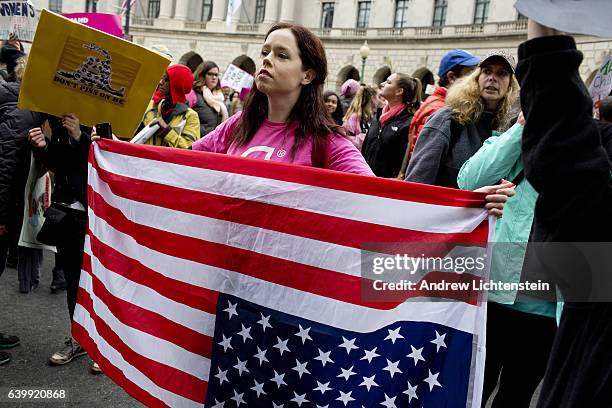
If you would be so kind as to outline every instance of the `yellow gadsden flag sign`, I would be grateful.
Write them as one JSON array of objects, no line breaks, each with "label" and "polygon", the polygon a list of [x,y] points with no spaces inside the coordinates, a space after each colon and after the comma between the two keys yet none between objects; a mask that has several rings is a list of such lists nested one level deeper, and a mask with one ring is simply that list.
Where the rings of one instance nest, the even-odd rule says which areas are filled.
[{"label": "yellow gadsden flag sign", "polygon": [[75,113],[82,123],[89,126],[106,122],[110,122],[116,135],[130,138],[139,124],[158,83],[170,61],[164,56],[140,46],[72,21],[43,9],[30,53],[19,96],[18,107],[59,116],[69,113]]}]

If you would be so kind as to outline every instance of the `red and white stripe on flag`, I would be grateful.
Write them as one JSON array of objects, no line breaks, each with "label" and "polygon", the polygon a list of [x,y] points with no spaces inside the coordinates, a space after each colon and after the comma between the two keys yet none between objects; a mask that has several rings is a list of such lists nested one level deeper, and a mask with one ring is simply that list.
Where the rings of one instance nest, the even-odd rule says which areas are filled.
[{"label": "red and white stripe on flag", "polygon": [[[361,332],[372,331],[398,320],[419,320],[426,314],[428,320],[476,334],[484,333],[484,307],[460,302],[406,302],[368,303],[361,299],[360,245],[365,242],[487,242],[489,235],[488,221],[481,194],[278,163],[212,154],[102,140],[92,146],[89,162],[89,226],[72,333],[111,379],[148,406],[203,407],[210,371],[218,293],[234,295],[254,303],[339,328]],[[475,387],[480,390],[483,367],[483,336],[478,334]],[[479,404],[479,390],[471,400]]]}]

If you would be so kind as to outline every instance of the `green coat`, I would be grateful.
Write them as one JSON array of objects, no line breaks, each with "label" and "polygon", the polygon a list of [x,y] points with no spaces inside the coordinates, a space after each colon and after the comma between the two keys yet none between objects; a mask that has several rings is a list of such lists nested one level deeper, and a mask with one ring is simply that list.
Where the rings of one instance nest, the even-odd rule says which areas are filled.
[{"label": "green coat", "polygon": [[[495,242],[508,243],[495,246],[492,254],[490,275],[492,280],[507,282],[520,282],[521,274],[528,240],[534,216],[534,209],[538,194],[525,178],[516,187],[516,195],[509,199],[504,208],[504,216],[496,222]],[[460,189],[473,190],[484,186],[497,184],[502,178],[511,181],[523,170],[523,164],[521,158],[521,143],[523,128],[520,124],[516,124],[500,136],[495,134],[486,140],[481,148],[469,159],[464,163],[459,172],[457,182]],[[543,302],[515,302],[517,293],[509,291],[491,291],[488,298],[492,301],[525,312],[554,317],[557,303]]]}]

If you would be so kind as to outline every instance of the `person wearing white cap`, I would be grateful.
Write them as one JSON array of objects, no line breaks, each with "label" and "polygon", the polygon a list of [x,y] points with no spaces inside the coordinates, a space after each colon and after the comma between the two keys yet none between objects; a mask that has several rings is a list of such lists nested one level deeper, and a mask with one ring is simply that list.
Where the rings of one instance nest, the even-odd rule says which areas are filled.
[{"label": "person wearing white cap", "polygon": [[515,62],[513,57],[504,51],[496,51],[487,55],[473,73],[457,82],[448,92],[446,99],[447,106],[430,117],[421,132],[407,170],[406,180],[416,182],[454,188],[458,188],[457,181],[458,172],[464,162],[473,155],[501,124],[510,108],[518,96],[519,86],[514,75]]},{"label": "person wearing white cap", "polygon": [[155,44],[151,46],[150,45],[150,49],[157,52],[162,54],[170,58],[171,59],[173,59],[173,56],[169,49],[166,45],[162,44]]},{"label": "person wearing white cap", "polygon": [[410,125],[409,133],[410,137],[410,146],[406,152],[399,177],[397,178],[404,179],[408,163],[419,135],[429,117],[446,105],[445,100],[448,89],[459,79],[471,74],[477,67],[481,60],[469,52],[461,49],[455,49],[446,53],[442,58],[440,62],[438,73],[439,78],[438,85],[432,94],[422,103],[420,108],[415,113]]}]

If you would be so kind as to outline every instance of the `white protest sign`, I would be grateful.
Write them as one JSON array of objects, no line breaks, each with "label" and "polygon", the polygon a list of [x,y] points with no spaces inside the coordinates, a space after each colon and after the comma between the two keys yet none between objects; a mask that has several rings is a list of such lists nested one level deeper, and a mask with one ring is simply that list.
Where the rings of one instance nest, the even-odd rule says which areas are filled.
[{"label": "white protest sign", "polygon": [[229,64],[225,71],[221,80],[221,87],[229,87],[238,91],[240,91],[244,88],[252,88],[253,83],[254,79],[252,75],[238,67],[232,64]]},{"label": "white protest sign", "polygon": [[159,129],[159,125],[156,123],[150,126],[146,126],[137,134],[130,140],[130,143],[141,144],[143,144],[147,142]]},{"label": "white protest sign", "polygon": [[33,4],[30,0],[20,0],[12,1],[0,0],[0,39],[7,39],[12,35],[16,36],[20,41],[27,42],[32,42],[34,37],[38,21],[38,16],[35,8]]},{"label": "white protest sign", "polygon": [[52,185],[50,176],[48,172],[41,175],[41,171],[42,165],[34,159],[33,153],[31,154],[30,169],[24,193],[24,200],[23,221],[19,241],[19,246],[41,249],[47,249],[55,252],[55,247],[42,244],[36,239],[37,235],[45,221],[44,213],[50,205],[52,189]]},{"label": "white protest sign", "polygon": [[610,95],[612,91],[612,55],[609,55],[602,65],[595,76],[589,88],[590,93],[594,102],[594,106],[596,113],[598,110],[600,100]]},{"label": "white protest sign", "polygon": [[517,0],[515,7],[521,14],[546,26],[565,32],[579,34],[593,35],[603,37],[612,37],[612,6],[610,0]]}]

